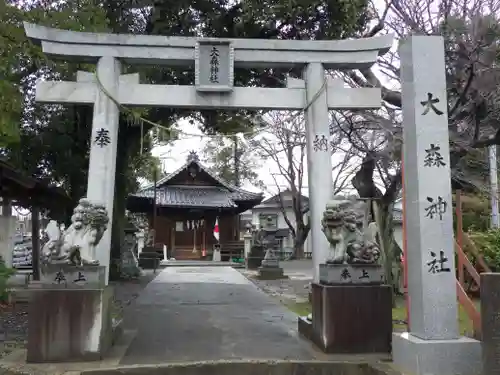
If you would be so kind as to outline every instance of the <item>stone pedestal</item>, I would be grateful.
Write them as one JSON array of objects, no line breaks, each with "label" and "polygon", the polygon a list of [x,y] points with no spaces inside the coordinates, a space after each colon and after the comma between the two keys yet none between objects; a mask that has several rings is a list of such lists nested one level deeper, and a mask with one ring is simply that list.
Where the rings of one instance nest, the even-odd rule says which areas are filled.
[{"label": "stone pedestal", "polygon": [[243,237],[244,241],[244,255],[245,261],[247,260],[250,254],[251,250],[252,241],[252,237],[251,233],[245,233]]},{"label": "stone pedestal", "polygon": [[212,261],[216,262],[220,262],[221,260],[221,255],[220,248],[214,248],[213,253]]},{"label": "stone pedestal", "polygon": [[[474,339],[466,337],[460,337],[456,339],[424,340],[407,332],[400,332],[398,333],[393,333],[392,339],[393,353],[393,362],[395,367],[403,372],[418,375],[463,375],[478,374],[481,367],[481,346],[480,342]],[[492,375],[495,373],[484,373],[484,375]]]},{"label": "stone pedestal", "polygon": [[480,280],[481,290],[481,305],[482,359],[483,370],[482,374],[487,375],[500,375],[500,318],[500,273],[483,273]]},{"label": "stone pedestal", "polygon": [[384,279],[384,270],[380,265],[376,264],[321,264],[319,268],[319,280],[321,285],[340,285],[357,284],[368,285],[375,284],[379,285],[383,283]]},{"label": "stone pedestal", "polygon": [[308,318],[307,316],[300,316],[298,320],[298,330],[301,335],[307,339],[311,341],[313,341],[313,334],[312,323]]},{"label": "stone pedestal", "polygon": [[145,235],[143,229],[135,234],[137,239],[137,256],[139,257],[140,254],[143,250],[145,246]]},{"label": "stone pedestal", "polygon": [[31,297],[28,324],[28,338],[27,361],[31,363],[62,362],[96,360],[101,360],[106,352],[114,342],[119,326],[111,317],[113,294],[112,288],[105,286],[106,267],[95,267],[51,266],[42,268],[41,282],[30,284]]},{"label": "stone pedestal", "polygon": [[272,250],[268,249],[264,258],[261,263],[261,266],[258,268],[259,272],[258,278],[262,280],[273,280],[287,278],[284,274],[283,269],[279,265],[279,259],[273,256]]},{"label": "stone pedestal", "polygon": [[250,270],[257,270],[261,265],[264,258],[264,253],[262,249],[254,248],[250,251],[249,255],[246,260],[246,268]]},{"label": "stone pedestal", "polygon": [[322,350],[326,353],[344,353],[348,354],[367,353],[391,353],[392,315],[391,290],[390,286],[378,284],[363,284],[325,285],[312,283],[312,322],[299,317],[299,332],[312,341]]},{"label": "stone pedestal", "polygon": [[80,266],[80,267],[63,264],[59,265],[55,264],[41,266],[41,271],[40,282],[31,286],[33,290],[50,288],[69,289],[73,290],[80,288],[99,288],[105,285],[105,267],[101,266]]},{"label": "stone pedestal", "polygon": [[258,278],[262,280],[271,280],[284,279],[288,278],[284,273],[283,269],[278,266],[276,267],[262,266],[258,268],[259,274],[258,273]]}]

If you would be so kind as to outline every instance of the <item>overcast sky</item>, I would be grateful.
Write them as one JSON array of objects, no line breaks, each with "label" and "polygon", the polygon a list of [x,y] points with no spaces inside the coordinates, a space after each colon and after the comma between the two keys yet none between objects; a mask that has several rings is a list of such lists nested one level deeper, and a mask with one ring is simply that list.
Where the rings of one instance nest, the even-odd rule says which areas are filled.
[{"label": "overcast sky", "polygon": [[[196,151],[201,159],[205,159],[202,151],[207,141],[211,138],[206,135],[195,125],[183,120],[177,124],[181,132],[186,133],[180,135],[180,138],[171,145],[155,147],[152,151],[153,155],[159,157],[162,161],[163,168],[166,173],[171,173],[183,165],[190,151]],[[267,189],[264,193],[266,197],[273,195],[287,188],[287,183],[284,177],[279,175],[279,171],[277,166],[273,161],[269,160],[261,163],[261,167],[256,171],[263,182]],[[305,173],[302,191],[303,195],[308,195],[307,162],[305,159],[304,164]],[[261,191],[247,182],[246,182],[241,186],[245,189],[256,192]],[[333,155],[332,164],[336,166],[343,157],[343,155]],[[381,80],[384,80],[384,76],[377,74]],[[276,181],[280,187],[276,187]]]},{"label": "overcast sky", "polygon": [[[172,145],[155,147],[152,151],[153,155],[159,157],[162,161],[163,168],[166,173],[170,173],[181,167],[185,163],[189,152],[196,151],[202,160],[205,158],[202,152],[204,146],[210,137],[203,134],[201,130],[195,125],[190,124],[188,121],[180,121],[178,124],[179,129],[186,134],[181,134],[179,140],[175,141]],[[277,173],[277,169],[275,165],[271,167],[268,162],[266,166],[262,166],[258,171],[259,177],[263,181],[265,185],[274,186],[274,181],[270,173]],[[259,192],[260,190],[245,182],[242,187],[250,191]],[[285,184],[285,181],[280,181],[280,184]],[[265,191],[266,196],[270,195]]]}]

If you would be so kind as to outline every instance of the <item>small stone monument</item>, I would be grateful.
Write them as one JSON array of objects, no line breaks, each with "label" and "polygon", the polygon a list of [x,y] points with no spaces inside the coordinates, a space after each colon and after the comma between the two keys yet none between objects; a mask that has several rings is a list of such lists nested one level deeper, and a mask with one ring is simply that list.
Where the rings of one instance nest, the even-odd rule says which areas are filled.
[{"label": "small stone monument", "polygon": [[92,203],[83,197],[76,207],[71,219],[72,223],[64,232],[57,230],[57,226],[52,225],[47,232],[49,239],[43,247],[42,254],[41,281],[30,284],[32,295],[28,323],[28,338],[27,361],[32,363],[86,360],[100,360],[108,348],[112,345],[114,333],[118,325],[111,319],[111,310],[113,294],[111,288],[106,286],[106,271],[104,266],[100,266],[96,258],[95,249],[107,228],[109,217],[104,206]]},{"label": "small stone monument", "polygon": [[390,286],[384,285],[384,272],[382,266],[378,264],[380,253],[379,249],[373,238],[370,238],[368,228],[370,204],[359,200],[332,200],[327,205],[323,215],[322,229],[330,245],[329,256],[325,264],[320,264],[319,273],[319,283],[312,283],[312,321],[304,317],[299,318],[299,331],[327,353],[391,353],[392,318],[392,299]]},{"label": "small stone monument", "polygon": [[137,245],[136,232],[138,231],[136,226],[128,219],[124,230],[125,234],[123,244],[121,249],[120,264],[120,276],[127,279],[136,278],[140,276],[141,272],[135,252]]},{"label": "small stone monument", "polygon": [[137,256],[139,257],[145,246],[145,234],[144,229],[140,229],[139,231],[135,233],[137,241]]},{"label": "small stone monument", "polygon": [[279,259],[275,253],[275,249],[277,242],[276,234],[277,230],[276,226],[272,224],[272,218],[268,217],[265,227],[263,229],[264,237],[262,243],[265,249],[265,253],[264,258],[261,263],[261,266],[258,268],[259,272],[258,278],[265,280],[271,280],[287,278],[284,274],[282,269],[279,265]]},{"label": "small stone monument", "polygon": [[246,230],[243,236],[244,244],[244,254],[245,264],[247,267],[248,261],[248,257],[249,257],[252,245],[252,225],[249,223],[247,223],[246,228]]},{"label": "small stone monument", "polygon": [[215,244],[213,247],[213,254],[212,261],[216,262],[220,262],[221,260],[221,248],[220,244]]},{"label": "small stone monument", "polygon": [[247,269],[252,270],[256,270],[260,267],[265,255],[265,251],[264,242],[265,232],[262,228],[258,229],[254,226],[252,226],[251,233],[252,235],[249,253],[246,260],[246,265]]}]

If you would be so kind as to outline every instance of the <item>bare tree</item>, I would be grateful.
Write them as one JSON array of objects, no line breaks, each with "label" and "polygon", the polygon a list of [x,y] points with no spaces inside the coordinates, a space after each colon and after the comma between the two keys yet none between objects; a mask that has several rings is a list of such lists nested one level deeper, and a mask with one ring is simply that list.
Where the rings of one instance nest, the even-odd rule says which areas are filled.
[{"label": "bare tree", "polygon": [[381,250],[386,279],[388,284],[393,285],[396,292],[399,284],[398,275],[393,273],[393,265],[401,251],[394,238],[393,221],[393,214],[394,204],[399,196],[402,184],[401,145],[401,138],[397,129],[387,132],[387,124],[382,128],[379,123],[391,120],[391,112],[387,111],[384,116],[379,113],[364,113],[360,116],[350,113],[344,113],[338,117],[337,128],[346,138],[351,146],[351,152],[355,152],[362,157],[362,161],[357,165],[358,169],[351,181],[361,198],[367,198],[371,200],[372,216],[378,227],[378,240]]},{"label": "bare tree", "polygon": [[[487,189],[487,166],[481,148],[493,144],[500,144],[499,97],[498,81],[500,77],[497,65],[499,28],[497,18],[500,2],[485,0],[385,0],[383,9],[378,9],[372,4],[373,21],[370,28],[361,36],[369,37],[385,33],[393,33],[399,41],[411,34],[428,35],[442,35],[445,40],[445,54],[448,89],[448,107],[450,138],[450,150],[453,186],[468,187],[483,190]],[[380,242],[385,258],[386,274],[390,283],[392,261],[400,250],[393,238],[392,223],[392,211],[394,202],[399,196],[402,184],[401,155],[402,133],[399,58],[398,51],[394,49],[380,59],[376,68],[347,72],[346,79],[351,85],[361,87],[381,87],[384,107],[378,111],[363,111],[343,113],[338,120],[336,126],[355,148],[363,160],[352,182],[360,197],[375,199],[377,211],[372,213],[378,219]],[[372,142],[367,141],[371,136]]]},{"label": "bare tree", "polygon": [[[265,133],[253,139],[252,146],[264,161],[270,162],[277,172],[272,174],[278,193],[278,198],[282,214],[294,240],[295,257],[303,257],[304,244],[310,229],[310,225],[306,215],[309,210],[308,201],[303,195],[303,191],[306,185],[304,181],[306,169],[306,141],[304,119],[301,113],[279,112],[266,113],[265,120],[267,124]],[[337,194],[347,188],[350,178],[355,169],[351,159],[355,156],[350,152],[341,152],[341,146],[345,146],[342,138],[333,136],[329,146],[336,155],[336,161],[333,171],[334,194]],[[289,203],[285,201],[282,187],[275,175],[282,177],[285,181],[286,189],[290,193],[293,218],[289,217],[289,212],[286,208]]]},{"label": "bare tree", "polygon": [[[448,91],[448,109],[450,128],[450,143],[453,178],[457,181],[481,186],[482,176],[476,176],[461,163],[463,157],[474,153],[474,148],[480,148],[493,144],[500,144],[500,113],[498,103],[500,91],[497,87],[500,77],[496,59],[498,55],[497,42],[500,32],[496,15],[500,7],[500,1],[478,0],[452,0],[446,1],[408,0],[386,1],[384,10],[374,13],[374,26],[362,36],[373,36],[379,33],[393,33],[399,41],[410,34],[437,35],[441,34],[445,39]],[[347,79],[354,85],[365,87],[381,87],[385,110],[358,116],[379,126],[380,130],[394,140],[401,140],[401,124],[398,111],[401,107],[401,94],[399,90],[399,55],[395,49],[379,59],[377,72],[374,68],[350,72]],[[391,144],[387,142],[387,146],[391,152],[396,151]],[[364,183],[370,185],[369,181],[362,179]]]}]

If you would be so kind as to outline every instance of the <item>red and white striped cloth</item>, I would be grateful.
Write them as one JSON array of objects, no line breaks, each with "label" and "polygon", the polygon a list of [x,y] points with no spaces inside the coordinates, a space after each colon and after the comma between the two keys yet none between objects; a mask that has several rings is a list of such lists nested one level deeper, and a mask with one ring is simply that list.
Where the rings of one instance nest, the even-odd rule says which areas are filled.
[{"label": "red and white striped cloth", "polygon": [[214,227],[213,234],[216,240],[219,241],[220,236],[219,235],[219,228],[218,219],[217,217],[215,223]]}]

